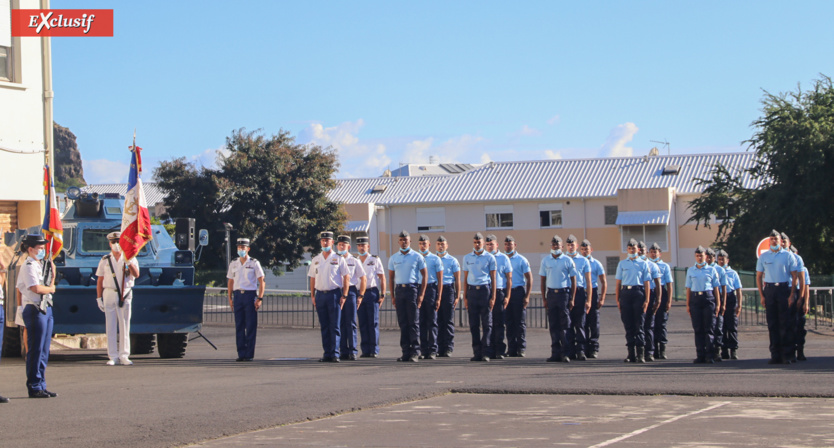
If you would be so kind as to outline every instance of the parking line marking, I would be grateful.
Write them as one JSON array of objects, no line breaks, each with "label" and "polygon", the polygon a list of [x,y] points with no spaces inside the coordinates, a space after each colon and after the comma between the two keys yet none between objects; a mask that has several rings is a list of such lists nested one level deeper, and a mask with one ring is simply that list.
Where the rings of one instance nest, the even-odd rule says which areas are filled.
[{"label": "parking line marking", "polygon": [[685,414],[677,416],[644,428],[636,430],[630,433],[603,442],[592,446],[589,448],[599,448],[607,446],[643,433],[668,423],[671,423],[680,419],[688,417],[715,409],[730,403],[731,402],[722,402],[702,409]]}]

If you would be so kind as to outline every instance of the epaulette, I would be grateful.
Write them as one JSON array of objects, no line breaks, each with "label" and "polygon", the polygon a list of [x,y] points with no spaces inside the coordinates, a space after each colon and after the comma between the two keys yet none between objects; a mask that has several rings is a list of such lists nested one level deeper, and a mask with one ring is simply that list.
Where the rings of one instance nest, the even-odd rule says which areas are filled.
[{"label": "epaulette", "polygon": [[111,256],[111,254],[107,254],[103,256],[102,259],[103,260],[109,259]]},{"label": "epaulette", "polygon": [[251,261],[256,262],[258,262],[258,260],[254,258],[251,258],[250,256]]},{"label": "epaulette", "polygon": [[372,255],[373,258],[378,258],[378,255]]}]

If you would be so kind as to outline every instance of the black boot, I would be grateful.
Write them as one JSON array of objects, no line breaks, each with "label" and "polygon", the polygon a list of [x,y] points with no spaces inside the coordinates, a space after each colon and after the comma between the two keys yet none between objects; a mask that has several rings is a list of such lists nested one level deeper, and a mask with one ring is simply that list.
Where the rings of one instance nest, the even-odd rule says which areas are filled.
[{"label": "black boot", "polygon": [[730,359],[730,357],[729,350],[726,348],[722,348],[721,353],[721,358],[725,360]]},{"label": "black boot", "polygon": [[628,346],[628,352],[627,359],[626,357],[623,362],[632,363],[636,362],[636,358],[635,347],[633,346]]},{"label": "black boot", "polygon": [[739,359],[738,356],[738,350],[736,349],[730,349],[730,359],[735,360]]},{"label": "black boot", "polygon": [[796,352],[797,354],[796,359],[800,361],[804,361],[808,359],[804,356],[804,346],[798,346]]},{"label": "black boot", "polygon": [[667,359],[666,350],[666,344],[658,344],[657,359],[665,360]]},{"label": "black boot", "polygon": [[638,363],[644,363],[646,362],[644,358],[644,347],[637,347],[636,350],[636,358],[635,362]]}]

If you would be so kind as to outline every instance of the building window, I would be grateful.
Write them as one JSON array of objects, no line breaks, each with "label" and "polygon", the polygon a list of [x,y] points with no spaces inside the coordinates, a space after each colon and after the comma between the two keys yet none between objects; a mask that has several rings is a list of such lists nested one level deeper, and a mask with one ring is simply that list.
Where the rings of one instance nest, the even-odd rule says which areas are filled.
[{"label": "building window", "polygon": [[416,223],[418,232],[445,232],[445,207],[434,207],[432,208],[416,208]]},{"label": "building window", "polygon": [[11,47],[4,47],[0,46],[0,81],[11,81],[13,77],[12,64],[12,54]]},{"label": "building window", "polygon": [[657,243],[664,252],[668,251],[667,234],[667,226],[663,225],[639,225],[625,226],[622,226],[622,251],[627,252],[627,243],[632,238],[638,241],[644,241],[648,247],[654,243]]},{"label": "building window", "polygon": [[606,275],[616,275],[616,271],[621,258],[614,256],[607,256],[606,259]]},{"label": "building window", "polygon": [[540,224],[540,228],[558,228],[562,227],[562,204],[539,204]]},{"label": "building window", "polygon": [[11,11],[15,2],[8,0],[0,0],[0,81],[14,82],[14,46],[11,34]]},{"label": "building window", "polygon": [[605,225],[616,225],[617,218],[618,214],[618,206],[604,206],[604,221]]},{"label": "building window", "polygon": [[486,228],[491,230],[494,229],[511,229],[513,226],[513,205],[509,205],[505,206],[485,206]]}]

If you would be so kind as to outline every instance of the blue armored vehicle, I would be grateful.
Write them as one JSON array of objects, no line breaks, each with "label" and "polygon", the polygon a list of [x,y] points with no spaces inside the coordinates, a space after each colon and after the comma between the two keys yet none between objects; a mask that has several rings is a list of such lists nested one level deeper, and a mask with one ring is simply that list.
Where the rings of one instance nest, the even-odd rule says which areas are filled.
[{"label": "blue armored vehicle", "polygon": [[[161,358],[180,358],[185,355],[189,333],[201,331],[205,286],[194,286],[195,277],[193,243],[178,247],[162,225],[152,225],[153,239],[136,255],[140,265],[140,276],[136,279],[133,291],[131,327],[131,353],[136,354],[151,354],[155,346]],[[105,333],[105,317],[96,304],[96,270],[101,258],[110,251],[106,235],[121,228],[124,198],[117,194],[80,193],[77,189],[67,193],[72,200],[62,218],[64,231],[64,250],[55,260],[57,288],[53,298],[54,334],[86,334]],[[20,353],[20,331],[14,324],[16,305],[14,285],[17,268],[25,259],[18,251],[8,271],[5,308],[7,317],[3,356]]]}]

